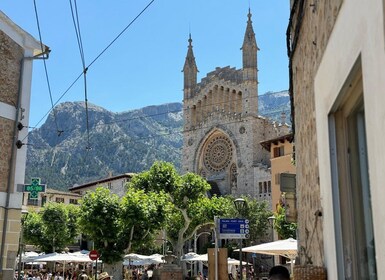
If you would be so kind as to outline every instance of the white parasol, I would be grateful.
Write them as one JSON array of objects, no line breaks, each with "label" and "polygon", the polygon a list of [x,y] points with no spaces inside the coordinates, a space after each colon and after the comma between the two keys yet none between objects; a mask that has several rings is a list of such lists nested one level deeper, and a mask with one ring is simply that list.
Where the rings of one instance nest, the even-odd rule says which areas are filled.
[{"label": "white parasol", "polygon": [[[244,252],[248,252],[269,255],[278,255],[283,256],[290,259],[291,261],[291,268],[293,271],[293,261],[297,255],[297,240],[296,240],[292,238],[287,238],[289,239],[280,240],[272,242],[266,243],[261,244],[244,248],[242,248],[243,253]],[[235,250],[239,252],[239,249]]]},{"label": "white parasol", "polygon": [[243,252],[248,252],[269,255],[280,255],[290,259],[294,259],[297,255],[297,242],[296,240],[292,238],[288,238],[288,239],[271,242],[248,247],[242,249]]}]

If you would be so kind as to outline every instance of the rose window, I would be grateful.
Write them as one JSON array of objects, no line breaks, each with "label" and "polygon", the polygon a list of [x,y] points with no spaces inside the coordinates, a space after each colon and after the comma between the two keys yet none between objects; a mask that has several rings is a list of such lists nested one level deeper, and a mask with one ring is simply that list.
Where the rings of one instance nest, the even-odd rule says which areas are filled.
[{"label": "rose window", "polygon": [[210,170],[214,172],[218,172],[222,171],[229,166],[232,158],[233,151],[232,146],[230,141],[227,137],[223,136],[218,136],[209,140],[209,142],[205,150],[204,157],[204,163],[206,167]]}]

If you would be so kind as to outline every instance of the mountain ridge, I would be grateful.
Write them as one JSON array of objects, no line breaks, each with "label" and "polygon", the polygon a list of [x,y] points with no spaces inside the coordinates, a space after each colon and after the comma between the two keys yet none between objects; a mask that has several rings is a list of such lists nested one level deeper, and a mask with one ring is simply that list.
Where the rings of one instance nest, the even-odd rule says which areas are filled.
[{"label": "mountain ridge", "polygon": [[[60,103],[55,107],[41,127],[30,132],[28,139],[27,161],[25,181],[29,182],[32,177],[40,177],[49,188],[61,190],[66,190],[76,184],[82,184],[102,178],[108,177],[111,173],[116,175],[131,172],[139,172],[149,169],[155,160],[171,161],[179,171],[181,164],[181,149],[183,141],[182,131],[183,127],[183,104],[178,102],[147,106],[142,108],[115,113],[95,104],[88,103],[88,123],[86,115],[85,103],[81,101]],[[288,91],[279,92],[270,92],[259,96],[259,114],[267,117],[280,123],[282,111],[289,117],[290,111]]]}]

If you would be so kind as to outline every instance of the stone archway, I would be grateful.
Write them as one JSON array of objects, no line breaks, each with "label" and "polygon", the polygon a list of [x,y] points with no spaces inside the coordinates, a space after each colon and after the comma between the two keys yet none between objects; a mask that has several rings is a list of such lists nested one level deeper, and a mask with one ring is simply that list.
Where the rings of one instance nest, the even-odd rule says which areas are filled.
[{"label": "stone archway", "polygon": [[215,195],[219,197],[220,195],[221,197],[221,192],[217,183],[213,181],[208,181],[209,185],[210,183],[211,189],[209,191],[209,196],[211,197]]}]

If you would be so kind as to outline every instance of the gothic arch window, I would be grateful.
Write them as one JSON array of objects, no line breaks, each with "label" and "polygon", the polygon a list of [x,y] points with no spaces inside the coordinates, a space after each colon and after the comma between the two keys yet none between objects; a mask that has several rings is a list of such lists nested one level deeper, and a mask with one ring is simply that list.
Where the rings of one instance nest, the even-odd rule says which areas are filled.
[{"label": "gothic arch window", "polygon": [[209,192],[209,197],[213,197],[215,194],[217,197],[221,196],[221,192],[216,182],[212,181],[207,182],[210,184],[211,188]]},{"label": "gothic arch window", "polygon": [[212,172],[221,172],[225,170],[230,164],[233,156],[233,147],[231,142],[229,138],[222,134],[213,136],[209,139],[207,144],[204,150],[203,157],[203,162],[206,168]]}]

